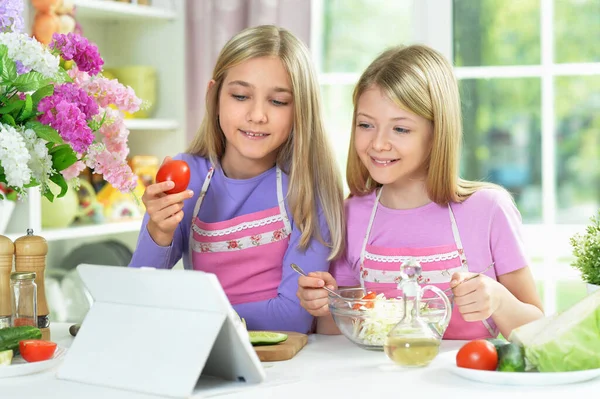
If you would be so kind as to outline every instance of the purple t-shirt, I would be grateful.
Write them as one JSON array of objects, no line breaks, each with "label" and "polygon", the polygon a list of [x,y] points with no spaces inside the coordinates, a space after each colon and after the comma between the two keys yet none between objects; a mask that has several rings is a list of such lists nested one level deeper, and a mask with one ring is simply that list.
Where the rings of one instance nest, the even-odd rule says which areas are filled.
[{"label": "purple t-shirt", "polygon": [[[313,319],[301,306],[296,295],[298,275],[288,266],[292,263],[298,264],[307,272],[328,270],[329,264],[328,258],[330,250],[316,239],[312,239],[308,248],[304,251],[298,248],[301,234],[291,215],[288,202],[284,201],[292,229],[288,248],[282,260],[282,277],[277,296],[268,300],[238,304],[233,306],[239,316],[245,319],[248,329],[257,330],[285,330],[305,333],[310,330]],[[198,215],[201,220],[209,223],[220,222],[251,213],[257,212],[278,206],[277,191],[276,169],[272,168],[258,176],[248,179],[232,179],[225,176],[221,168],[217,166]],[[194,191],[194,196],[185,201],[183,210],[185,216],[176,231],[171,245],[167,247],[158,246],[150,236],[146,227],[149,215],[145,214],[136,250],[130,263],[129,267],[139,267],[172,268],[182,257],[185,269],[192,269],[189,258],[189,237],[193,210],[201,190],[202,185],[210,167],[210,162],[204,158],[187,154],[179,154],[173,159],[183,159],[190,165],[191,177],[188,188]],[[330,241],[330,233],[321,210],[319,208],[320,233],[325,241]],[[288,189],[288,175],[282,172],[283,193],[285,197]]]},{"label": "purple t-shirt", "polygon": [[[493,278],[527,266],[528,262],[525,254],[521,231],[522,223],[521,216],[507,192],[496,189],[481,189],[463,202],[451,204],[469,267],[471,272],[478,272],[484,269],[494,260],[496,266],[486,274]],[[433,202],[419,208],[402,210],[391,209],[379,204],[368,242],[369,245],[392,248],[401,247],[430,247],[454,244],[450,218],[447,206],[441,206]],[[359,275],[359,260],[364,238],[376,197],[375,193],[360,197],[353,197],[345,201],[345,210],[347,229],[347,249],[342,257],[332,263],[330,272],[336,279],[339,286],[355,286],[360,284]]]}]

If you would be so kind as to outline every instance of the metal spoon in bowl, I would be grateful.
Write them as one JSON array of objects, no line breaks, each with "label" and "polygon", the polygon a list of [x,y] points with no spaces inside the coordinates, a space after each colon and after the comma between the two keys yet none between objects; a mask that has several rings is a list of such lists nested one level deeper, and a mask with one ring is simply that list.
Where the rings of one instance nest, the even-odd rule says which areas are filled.
[{"label": "metal spoon in bowl", "polygon": [[[308,277],[306,273],[297,265],[293,263],[291,264],[291,268],[299,274],[303,276]],[[346,300],[348,298],[345,298],[340,295],[336,292],[330,289],[325,286],[322,287],[324,289],[333,295],[339,298]]]}]

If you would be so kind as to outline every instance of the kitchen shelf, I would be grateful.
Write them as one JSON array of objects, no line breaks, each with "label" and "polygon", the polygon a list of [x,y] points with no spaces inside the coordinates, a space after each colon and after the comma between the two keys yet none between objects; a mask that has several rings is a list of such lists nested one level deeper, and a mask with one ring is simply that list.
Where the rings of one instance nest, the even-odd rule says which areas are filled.
[{"label": "kitchen shelf", "polygon": [[43,236],[48,241],[54,241],[79,238],[103,236],[117,234],[133,232],[138,232],[141,227],[142,221],[141,219],[118,222],[113,222],[109,223],[75,226],[59,229],[42,229],[42,231],[39,235]]},{"label": "kitchen shelf", "polygon": [[[183,152],[186,147],[186,119],[185,92],[187,83],[185,57],[186,17],[185,13],[187,0],[152,0],[150,6],[107,0],[72,0],[76,8],[75,17],[87,39],[97,45],[106,67],[116,68],[130,66],[149,66],[156,71],[156,96],[153,100],[156,106],[156,117],[145,119],[126,119],[125,124],[130,131],[128,142],[130,156],[143,155],[153,156],[162,159],[166,156]],[[27,199],[17,206],[7,227],[7,236],[13,240],[26,234],[28,228],[33,229],[34,234],[44,237],[49,243],[47,265],[59,264],[67,253],[85,242],[92,242],[114,237],[133,251],[141,226],[141,219],[94,225],[73,225],[66,228],[52,229],[42,227],[42,198],[38,188],[31,188]],[[25,9],[31,24],[35,14],[31,1],[24,1]]]},{"label": "kitchen shelf", "polygon": [[131,130],[144,130],[148,131],[169,130],[175,130],[179,128],[179,124],[177,120],[165,119],[126,119],[125,122],[126,127]]},{"label": "kitchen shelf", "polygon": [[[142,223],[142,219],[100,224],[83,225],[57,229],[44,229],[40,232],[35,232],[35,234],[44,237],[48,242],[55,241],[93,237],[112,235],[139,231]],[[8,234],[7,237],[14,241],[15,240],[25,234]]]},{"label": "kitchen shelf", "polygon": [[175,11],[163,7],[139,5],[118,2],[110,0],[73,0],[76,7],[76,18],[81,19],[111,21],[116,20],[140,21],[147,20],[162,20],[167,21],[176,19],[176,15]]}]

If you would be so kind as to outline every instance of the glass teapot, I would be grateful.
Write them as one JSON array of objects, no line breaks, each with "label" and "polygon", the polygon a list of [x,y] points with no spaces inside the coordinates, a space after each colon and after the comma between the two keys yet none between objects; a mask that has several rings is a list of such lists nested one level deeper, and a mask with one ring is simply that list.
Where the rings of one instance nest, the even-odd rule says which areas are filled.
[{"label": "glass teapot", "polygon": [[[449,299],[441,289],[430,285],[421,288],[418,283],[422,270],[421,265],[416,260],[412,259],[401,265],[400,272],[402,279],[398,285],[402,292],[404,312],[401,320],[390,332],[386,338],[384,345],[384,350],[387,356],[398,365],[406,367],[418,367],[427,366],[438,354],[443,334],[449,323],[451,315],[452,307]],[[435,296],[431,298],[424,298],[423,294],[428,291],[434,292]]]}]

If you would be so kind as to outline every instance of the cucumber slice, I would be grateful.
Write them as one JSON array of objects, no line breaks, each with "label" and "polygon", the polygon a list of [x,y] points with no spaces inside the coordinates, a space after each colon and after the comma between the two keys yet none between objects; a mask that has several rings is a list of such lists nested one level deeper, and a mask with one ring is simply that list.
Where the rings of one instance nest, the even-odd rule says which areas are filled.
[{"label": "cucumber slice", "polygon": [[289,335],[282,333],[271,332],[265,331],[250,331],[249,334],[250,341],[253,346],[268,345],[272,345],[280,343],[286,341]]},{"label": "cucumber slice", "polygon": [[13,350],[6,350],[0,352],[0,366],[6,366],[11,364],[13,357]]}]

